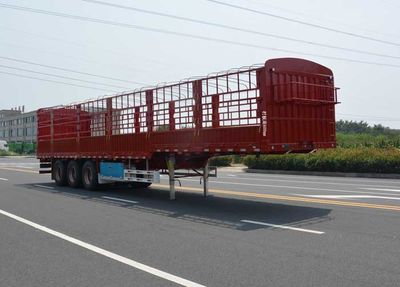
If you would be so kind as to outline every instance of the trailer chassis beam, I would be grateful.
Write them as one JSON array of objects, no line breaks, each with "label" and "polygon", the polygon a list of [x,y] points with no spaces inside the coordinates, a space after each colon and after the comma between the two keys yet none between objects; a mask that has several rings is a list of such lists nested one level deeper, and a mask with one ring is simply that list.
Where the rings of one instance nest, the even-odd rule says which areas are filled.
[{"label": "trailer chassis beam", "polygon": [[[180,172],[175,170],[175,174],[174,172],[175,178],[198,177],[199,175],[202,179],[203,177],[204,168],[202,168],[200,172],[196,169],[192,169],[193,172],[184,172]],[[211,166],[209,166],[208,169],[208,177],[217,177],[217,167]],[[168,170],[162,169],[161,171],[160,169],[160,174],[168,175],[169,174]]]}]

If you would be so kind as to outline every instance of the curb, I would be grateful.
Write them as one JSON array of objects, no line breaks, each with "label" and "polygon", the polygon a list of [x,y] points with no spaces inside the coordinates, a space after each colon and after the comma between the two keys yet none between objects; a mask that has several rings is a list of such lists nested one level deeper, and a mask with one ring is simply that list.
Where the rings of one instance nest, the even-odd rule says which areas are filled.
[{"label": "curb", "polygon": [[218,167],[216,168],[220,171],[231,172],[242,172],[246,170],[247,168],[244,166],[231,166],[229,167]]},{"label": "curb", "polygon": [[0,158],[35,158],[36,160],[36,156],[34,155],[16,155],[14,156],[0,156]]},{"label": "curb", "polygon": [[368,173],[357,173],[335,172],[329,172],[307,171],[298,171],[276,170],[266,170],[254,169],[250,169],[246,168],[248,169],[244,169],[244,172],[251,173],[275,174],[300,175],[323,176],[338,177],[348,177],[369,178],[373,178],[394,179],[400,179],[400,174]]}]

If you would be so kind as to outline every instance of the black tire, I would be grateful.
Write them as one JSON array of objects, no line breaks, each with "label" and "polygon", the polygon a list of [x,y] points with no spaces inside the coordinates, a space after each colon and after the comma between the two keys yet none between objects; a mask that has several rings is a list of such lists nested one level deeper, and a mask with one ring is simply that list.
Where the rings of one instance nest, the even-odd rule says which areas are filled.
[{"label": "black tire", "polygon": [[73,160],[69,162],[67,168],[67,181],[69,186],[75,188],[77,188],[81,186],[82,184],[82,173],[81,168],[82,170],[80,163],[77,161]]},{"label": "black tire", "polygon": [[94,162],[89,160],[84,163],[84,164],[82,168],[82,182],[85,189],[93,191],[97,189],[98,187],[98,176],[96,166]]},{"label": "black tire", "polygon": [[62,160],[56,160],[52,168],[52,176],[57,186],[63,186],[67,185],[67,172],[66,163]]},{"label": "black tire", "polygon": [[149,187],[152,183],[140,182],[131,182],[130,185],[132,188],[145,188]]}]

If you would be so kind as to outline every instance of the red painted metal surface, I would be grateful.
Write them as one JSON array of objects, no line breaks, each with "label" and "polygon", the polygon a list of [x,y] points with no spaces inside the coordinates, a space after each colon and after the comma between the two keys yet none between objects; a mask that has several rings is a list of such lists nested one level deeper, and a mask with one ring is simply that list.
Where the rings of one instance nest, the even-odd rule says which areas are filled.
[{"label": "red painted metal surface", "polygon": [[332,70],[311,61],[289,58],[268,60],[265,64],[213,74],[203,78],[185,80],[176,83],[141,89],[133,92],[67,106],[41,109],[38,112],[38,158],[92,158],[105,159],[128,158],[139,159],[150,158],[157,167],[157,160],[163,158],[164,153],[175,153],[180,156],[183,167],[187,158],[198,158],[199,163],[216,154],[244,154],[267,153],[308,152],[317,148],[335,148],[335,106],[337,99]]}]

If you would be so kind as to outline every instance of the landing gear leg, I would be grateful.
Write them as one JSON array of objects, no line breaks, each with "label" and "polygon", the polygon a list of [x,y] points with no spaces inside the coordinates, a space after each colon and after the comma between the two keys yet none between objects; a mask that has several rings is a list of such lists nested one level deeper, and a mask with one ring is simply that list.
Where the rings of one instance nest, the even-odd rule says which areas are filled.
[{"label": "landing gear leg", "polygon": [[203,193],[204,197],[207,197],[209,194],[209,189],[208,191],[209,185],[208,187],[209,170],[209,163],[208,160],[203,170]]},{"label": "landing gear leg", "polygon": [[169,175],[169,188],[170,186],[169,194],[170,200],[175,200],[175,155],[172,154],[171,156],[170,154],[167,160],[167,164]]}]

